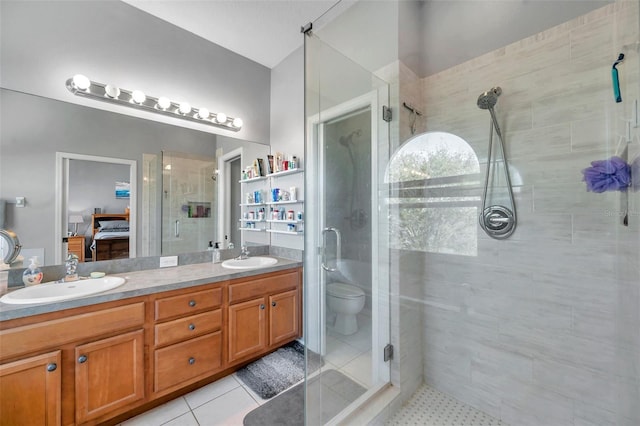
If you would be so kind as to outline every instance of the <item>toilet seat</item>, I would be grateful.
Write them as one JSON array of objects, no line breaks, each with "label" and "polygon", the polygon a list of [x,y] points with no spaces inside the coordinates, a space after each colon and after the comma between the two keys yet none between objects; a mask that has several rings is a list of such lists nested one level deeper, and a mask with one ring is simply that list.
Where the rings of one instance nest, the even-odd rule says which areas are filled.
[{"label": "toilet seat", "polygon": [[327,293],[332,296],[344,299],[355,299],[366,296],[365,295],[364,291],[360,288],[356,286],[349,284],[339,282],[335,283],[327,284]]}]

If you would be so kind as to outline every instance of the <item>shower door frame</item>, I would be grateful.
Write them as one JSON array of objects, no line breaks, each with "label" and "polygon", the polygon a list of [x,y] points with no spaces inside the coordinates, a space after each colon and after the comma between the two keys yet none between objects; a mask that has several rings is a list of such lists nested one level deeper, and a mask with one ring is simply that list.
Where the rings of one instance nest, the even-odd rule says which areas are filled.
[{"label": "shower door frame", "polygon": [[[379,88],[311,116],[307,120],[307,152],[317,154],[319,161],[308,161],[305,175],[313,178],[306,180],[305,193],[310,194],[324,194],[325,189],[323,179],[319,179],[325,169],[324,144],[324,124],[358,111],[370,108],[371,120],[371,235],[371,254],[372,340],[371,352],[372,368],[372,387],[354,401],[353,406],[357,407],[375,394],[390,382],[390,361],[384,361],[384,348],[390,341],[390,318],[389,277],[379,273],[381,259],[388,261],[388,256],[380,254],[380,213],[378,183],[379,139],[384,132],[379,131],[379,119],[382,107],[388,99],[388,85],[385,85],[387,99],[382,99]],[[317,319],[320,333],[306,333],[305,342],[310,349],[319,351],[323,356],[326,352],[326,286],[325,277],[321,265],[324,248],[322,231],[326,226],[324,213],[326,208],[324,197],[317,196],[319,205],[312,209],[306,207],[308,231],[305,236],[308,240],[305,246],[315,248],[310,255],[305,256],[306,286],[311,279],[320,285],[315,286],[321,303],[313,305],[309,303],[305,308],[310,316]],[[352,412],[338,414],[329,424],[338,423]],[[315,313],[314,308],[319,308]]]}]

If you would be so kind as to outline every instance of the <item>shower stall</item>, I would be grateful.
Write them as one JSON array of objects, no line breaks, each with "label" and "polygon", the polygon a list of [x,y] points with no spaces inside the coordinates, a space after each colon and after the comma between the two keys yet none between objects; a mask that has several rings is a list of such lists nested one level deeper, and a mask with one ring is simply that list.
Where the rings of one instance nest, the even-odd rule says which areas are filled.
[{"label": "shower stall", "polygon": [[[638,0],[606,2],[431,2],[413,1],[357,2],[334,20],[323,16],[305,34],[306,195],[305,244],[305,341],[309,358],[305,399],[306,424],[461,424],[498,424],[521,425],[640,425],[640,9]],[[360,288],[365,304],[355,315],[357,332],[344,335],[336,325],[333,286],[337,282]],[[449,27],[458,29],[445,42],[446,50],[432,44]],[[482,32],[472,23],[487,19]]]}]

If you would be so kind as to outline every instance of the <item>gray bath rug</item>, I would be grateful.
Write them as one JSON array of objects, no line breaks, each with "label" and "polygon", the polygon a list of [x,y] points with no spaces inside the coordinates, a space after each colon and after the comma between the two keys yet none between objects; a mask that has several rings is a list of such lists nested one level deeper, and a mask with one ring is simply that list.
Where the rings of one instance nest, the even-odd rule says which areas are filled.
[{"label": "gray bath rug", "polygon": [[[325,424],[339,413],[367,390],[336,370],[327,370],[309,380],[308,389],[310,400],[321,399],[322,404],[311,404],[307,409],[309,424]],[[305,425],[304,402],[304,383],[301,383],[284,392],[257,408],[248,413],[243,420],[243,426],[301,426]]]},{"label": "gray bath rug", "polygon": [[[269,399],[303,379],[305,374],[304,346],[300,343],[295,341],[256,361],[235,372],[240,379],[263,399]],[[321,364],[321,360],[318,355],[311,353],[309,360],[309,372],[315,371]]]}]

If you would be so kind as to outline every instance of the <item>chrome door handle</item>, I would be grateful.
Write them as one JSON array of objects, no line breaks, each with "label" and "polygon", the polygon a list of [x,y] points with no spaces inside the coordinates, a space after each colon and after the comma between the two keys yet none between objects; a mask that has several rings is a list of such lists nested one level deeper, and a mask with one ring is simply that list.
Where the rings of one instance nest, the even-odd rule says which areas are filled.
[{"label": "chrome door handle", "polygon": [[322,260],[321,267],[325,270],[329,272],[334,272],[338,270],[337,265],[341,258],[341,235],[340,231],[336,228],[332,227],[328,227],[322,230],[324,240],[324,235],[329,232],[334,232],[336,236],[336,267],[334,268],[329,267],[326,263],[326,247],[323,240]]}]

